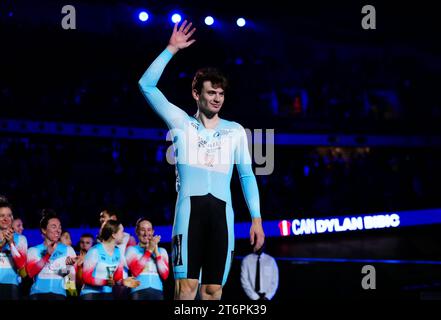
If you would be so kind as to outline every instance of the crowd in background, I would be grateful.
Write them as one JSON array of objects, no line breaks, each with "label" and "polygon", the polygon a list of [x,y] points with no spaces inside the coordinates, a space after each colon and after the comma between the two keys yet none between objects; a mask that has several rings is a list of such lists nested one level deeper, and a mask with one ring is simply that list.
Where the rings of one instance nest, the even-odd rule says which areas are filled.
[{"label": "crowd in background", "polygon": [[[383,27],[373,33],[347,28],[339,28],[337,21],[353,9],[332,7],[320,11],[301,11],[309,7],[307,3],[298,13],[288,13],[276,8],[274,18],[255,8],[255,25],[240,30],[228,27],[212,28],[198,24],[197,43],[170,63],[158,85],[170,100],[191,115],[197,110],[191,95],[191,80],[199,67],[216,66],[226,74],[230,83],[222,113],[223,118],[236,121],[248,128],[275,129],[276,133],[302,132],[315,133],[419,134],[438,135],[441,112],[441,101],[437,89],[440,82],[440,60],[426,35],[407,34],[403,39],[401,27],[396,29],[392,21],[385,21]],[[164,49],[171,26],[158,21],[141,27],[123,19],[120,7],[109,6],[121,19],[118,23],[101,26],[98,21],[91,21],[74,32],[66,32],[41,12],[41,19],[22,21],[20,15],[1,16],[0,36],[10,45],[4,48],[0,62],[0,119],[62,121],[77,124],[107,124],[146,128],[165,128],[159,117],[148,108],[138,88],[138,81],[150,61]],[[170,144],[160,142],[16,135],[5,132],[0,138],[0,192],[7,194],[16,207],[16,211],[31,226],[37,225],[36,212],[47,205],[56,208],[66,224],[74,226],[91,226],[90,213],[98,210],[100,205],[111,204],[120,208],[130,220],[147,211],[158,224],[170,224],[173,220],[175,197],[174,168],[167,163],[164,155]],[[438,205],[434,184],[440,179],[439,159],[430,148],[336,148],[275,146],[275,171],[270,176],[257,176],[261,197],[262,215],[267,219],[292,215],[320,215],[429,207]],[[240,186],[235,175],[232,186],[237,220],[248,220],[247,209],[239,191]],[[279,15],[293,15],[290,19],[274,19]],[[187,9],[187,14],[196,16],[201,13]],[[8,10],[14,13],[15,5],[7,4]],[[86,9],[99,13],[99,7]],[[337,15],[331,19],[328,9]]]},{"label": "crowd in background", "polygon": [[[24,219],[29,227],[36,227],[38,223],[38,210],[47,206],[55,207],[66,224],[72,227],[95,227],[94,214],[103,205],[111,205],[119,209],[129,221],[135,221],[138,216],[148,214],[158,225],[169,225],[173,222],[176,197],[175,168],[165,159],[165,153],[169,145],[159,142],[143,141],[92,139],[77,138],[67,141],[60,138],[46,139],[36,137],[28,138],[0,139],[0,167],[4,168],[0,182],[0,188],[15,204],[15,212]],[[260,194],[262,215],[265,220],[303,216],[319,216],[427,208],[439,206],[439,198],[433,186],[441,177],[440,158],[429,149],[413,148],[360,148],[298,147],[276,146],[274,154],[274,170],[271,175],[257,177]],[[235,172],[231,185],[236,221],[249,221],[249,213],[242,195],[240,183]]]}]

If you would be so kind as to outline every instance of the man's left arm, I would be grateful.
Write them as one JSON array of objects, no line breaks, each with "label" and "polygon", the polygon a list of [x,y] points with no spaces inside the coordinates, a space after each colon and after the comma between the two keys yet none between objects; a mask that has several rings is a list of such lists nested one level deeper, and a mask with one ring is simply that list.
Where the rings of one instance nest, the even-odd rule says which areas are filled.
[{"label": "man's left arm", "polygon": [[266,295],[265,295],[267,299],[271,300],[274,296],[277,290],[279,283],[279,273],[277,264],[275,259],[273,257],[271,260],[271,265],[272,274],[270,284],[270,286],[267,291]]},{"label": "man's left arm", "polygon": [[239,132],[239,139],[235,149],[235,162],[237,167],[242,188],[246,202],[252,218],[252,225],[250,231],[250,241],[256,251],[261,248],[264,242],[265,235],[264,234],[260,212],[259,193],[256,178],[252,170],[251,159],[249,152],[247,138],[244,128],[240,125]]}]

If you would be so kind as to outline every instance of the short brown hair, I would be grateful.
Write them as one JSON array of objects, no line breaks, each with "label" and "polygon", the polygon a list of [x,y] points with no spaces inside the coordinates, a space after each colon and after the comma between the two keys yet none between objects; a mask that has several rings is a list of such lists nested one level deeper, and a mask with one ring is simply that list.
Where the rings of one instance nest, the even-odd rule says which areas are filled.
[{"label": "short brown hair", "polygon": [[199,95],[202,89],[204,81],[210,81],[214,87],[220,87],[224,90],[226,90],[228,86],[228,80],[218,69],[210,67],[205,67],[207,68],[202,68],[197,71],[193,79],[192,85],[192,89],[195,90]]}]

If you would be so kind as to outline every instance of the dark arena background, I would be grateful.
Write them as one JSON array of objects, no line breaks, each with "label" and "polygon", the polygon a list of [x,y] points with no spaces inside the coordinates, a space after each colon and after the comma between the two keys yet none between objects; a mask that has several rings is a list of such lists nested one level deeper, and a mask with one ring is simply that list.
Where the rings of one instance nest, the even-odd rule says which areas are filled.
[{"label": "dark arena background", "polygon": [[[175,168],[165,160],[172,142],[166,140],[167,127],[148,106],[138,87],[138,81],[147,67],[166,46],[173,27],[170,18],[174,12],[194,23],[196,43],[176,55],[167,67],[158,85],[167,98],[191,115],[197,111],[191,95],[191,82],[196,69],[206,66],[217,66],[226,74],[231,84],[220,117],[237,121],[252,132],[261,128],[264,139],[251,138],[253,149],[262,146],[264,162],[254,160],[253,168],[271,168],[267,175],[257,175],[263,224],[266,235],[266,252],[275,258],[279,269],[279,286],[273,301],[295,301],[305,299],[403,299],[419,300],[441,299],[441,140],[440,136],[441,98],[440,20],[435,5],[423,2],[375,1],[303,1],[283,2],[119,0],[25,1],[1,0],[0,8],[0,193],[12,203],[14,216],[22,218],[29,247],[42,242],[38,227],[42,208],[52,208],[60,215],[63,228],[70,231],[75,249],[81,233],[98,233],[100,211],[105,207],[116,208],[128,232],[135,236],[134,225],[138,217],[147,215],[162,238],[160,244],[171,256],[171,233],[176,199]],[[223,301],[248,301],[239,281],[242,258],[250,253],[249,234],[250,218],[236,170],[231,183],[236,229],[236,249],[231,271],[222,296]],[[76,29],[62,29],[64,5],[75,6]],[[363,268],[366,264],[375,268],[375,289],[363,288]],[[375,29],[363,29],[364,5],[375,7]],[[165,300],[173,300],[173,272],[164,283]],[[203,23],[208,14],[214,18],[213,26]],[[242,16],[247,23],[240,28],[235,21]],[[268,137],[274,129],[274,140]]]}]

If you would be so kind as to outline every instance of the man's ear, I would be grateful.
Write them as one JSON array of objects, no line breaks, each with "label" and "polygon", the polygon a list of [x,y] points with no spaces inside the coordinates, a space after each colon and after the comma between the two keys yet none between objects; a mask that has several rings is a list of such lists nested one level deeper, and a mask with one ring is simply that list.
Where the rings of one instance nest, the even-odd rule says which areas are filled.
[{"label": "man's ear", "polygon": [[193,89],[192,91],[192,95],[195,100],[198,101],[199,99],[199,94],[198,94],[196,89]]}]

